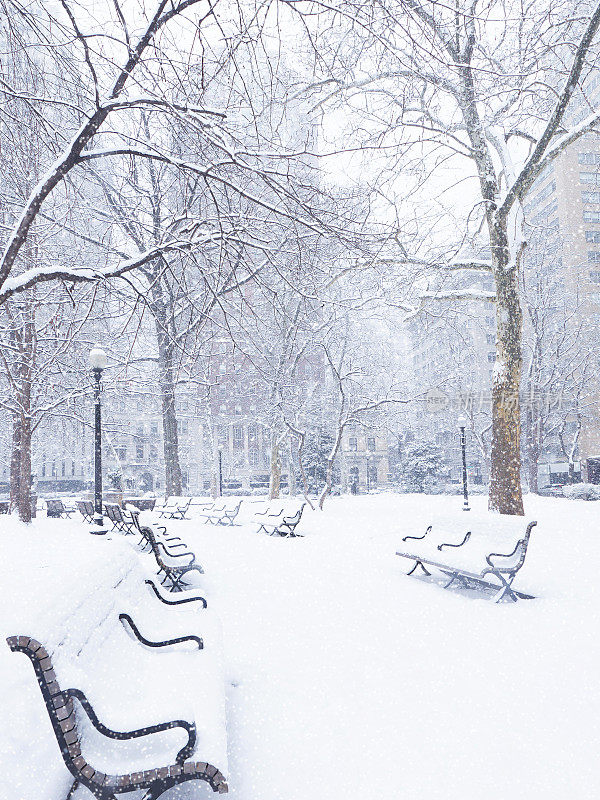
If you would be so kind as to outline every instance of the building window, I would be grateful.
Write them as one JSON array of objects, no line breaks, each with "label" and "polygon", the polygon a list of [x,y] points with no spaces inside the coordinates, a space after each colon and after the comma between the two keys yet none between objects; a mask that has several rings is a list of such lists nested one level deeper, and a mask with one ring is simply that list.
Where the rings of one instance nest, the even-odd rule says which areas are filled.
[{"label": "building window", "polygon": [[65,477],[66,473],[66,465],[65,461],[63,461],[61,467],[61,476],[64,477]]},{"label": "building window", "polygon": [[600,203],[600,191],[582,191],[582,201],[585,203],[590,203],[595,204]]},{"label": "building window", "polygon": [[76,466],[74,461],[72,461],[71,464],[71,475],[74,476],[75,476],[76,472]]},{"label": "building window", "polygon": [[600,263],[600,251],[588,251],[588,262],[591,263]]},{"label": "building window", "polygon": [[600,164],[600,153],[594,152],[579,152],[578,155],[578,163],[582,165],[596,165]]},{"label": "building window", "polygon": [[600,173],[596,172],[580,172],[580,181],[585,184],[597,185],[600,184]]},{"label": "building window", "polygon": [[487,344],[489,344],[491,345],[495,344],[495,335],[493,334],[487,334],[486,337]]},{"label": "building window", "polygon": [[591,243],[600,243],[600,231],[585,231],[586,242]]},{"label": "building window", "polygon": [[151,434],[154,435],[158,435],[158,423],[152,423],[151,426]]},{"label": "building window", "polygon": [[492,363],[495,362],[496,358],[496,354],[493,352],[489,352],[487,356],[488,360],[488,362]]},{"label": "building window", "polygon": [[374,437],[371,437],[367,438],[367,449],[372,452],[374,452],[376,448],[376,442]]},{"label": "building window", "polygon": [[121,461],[125,461],[127,457],[127,449],[124,447],[122,447],[117,449],[117,456],[120,462]]},{"label": "building window", "polygon": [[358,448],[357,443],[357,438],[355,437],[350,437],[349,440],[349,450],[352,451],[357,451]]},{"label": "building window", "polygon": [[234,441],[242,441],[243,439],[243,427],[240,425],[234,425],[233,428],[233,437]]},{"label": "building window", "polygon": [[56,463],[54,460],[52,463],[51,471],[51,475],[52,477],[56,477],[57,476]]},{"label": "building window", "polygon": [[596,284],[600,284],[600,271],[590,271],[589,274],[589,278],[591,282]]},{"label": "building window", "polygon": [[142,444],[138,444],[137,446],[136,444],[136,460],[141,461],[144,459],[144,447]]},{"label": "building window", "polygon": [[149,450],[149,455],[150,459],[154,460],[158,458],[157,448],[155,444],[151,444]]},{"label": "building window", "polygon": [[250,465],[254,467],[258,466],[259,462],[259,454],[257,450],[253,449],[249,451],[249,461]]},{"label": "building window", "polygon": [[485,320],[487,325],[492,326],[495,324],[495,318],[492,316],[486,316]]},{"label": "building window", "polygon": [[587,211],[583,210],[583,221],[590,223],[600,223],[600,211]]}]

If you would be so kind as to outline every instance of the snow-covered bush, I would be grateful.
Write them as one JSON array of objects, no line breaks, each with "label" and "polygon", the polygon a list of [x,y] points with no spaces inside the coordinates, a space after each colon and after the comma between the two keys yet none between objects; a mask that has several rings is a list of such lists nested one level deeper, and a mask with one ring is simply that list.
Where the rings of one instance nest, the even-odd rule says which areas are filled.
[{"label": "snow-covered bush", "polygon": [[433,443],[426,443],[409,442],[401,453],[399,459],[392,472],[393,482],[401,487],[405,492],[430,493],[441,493],[443,489],[443,479],[446,474],[445,463],[441,449]]},{"label": "snow-covered bush", "polygon": [[588,501],[600,500],[600,485],[585,483],[576,483],[578,484],[566,485],[563,488],[564,496],[573,499],[580,499]]}]

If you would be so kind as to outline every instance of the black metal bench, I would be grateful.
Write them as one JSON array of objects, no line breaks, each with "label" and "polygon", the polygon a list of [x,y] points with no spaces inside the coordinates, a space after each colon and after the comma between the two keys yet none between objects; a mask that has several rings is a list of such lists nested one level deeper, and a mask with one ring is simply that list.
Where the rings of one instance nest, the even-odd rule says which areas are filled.
[{"label": "black metal bench", "polygon": [[46,506],[47,516],[53,518],[70,518],[71,515],[75,513],[76,509],[70,509],[66,508],[61,499],[51,499],[46,501]]},{"label": "black metal bench", "polygon": [[[37,640],[24,636],[11,636],[6,640],[11,650],[25,653],[31,660],[63,759],[74,780],[67,799],[71,798],[79,785],[83,785],[99,800],[116,800],[116,795],[145,789],[144,800],[155,800],[170,788],[178,784],[193,780],[204,780],[215,792],[224,793],[228,791],[227,781],[217,768],[205,762],[187,760],[194,751],[196,740],[195,725],[184,720],[175,720],[125,732],[113,731],[102,724],[82,691],[72,688],[61,690],[48,652]],[[175,757],[173,763],[142,771],[117,775],[110,775],[95,769],[82,755],[81,734],[78,725],[74,700],[79,704],[96,730],[106,737],[117,740],[128,740],[147,736],[174,728],[181,728],[186,731],[188,740]]]},{"label": "black metal bench", "polygon": [[104,509],[105,513],[109,520],[113,523],[113,528],[110,530],[117,530],[127,535],[133,534],[134,522],[131,513],[124,512],[118,504],[114,504],[104,503]]},{"label": "black metal bench", "polygon": [[[426,567],[435,567],[449,578],[444,588],[448,588],[455,583],[465,588],[496,589],[496,602],[507,600],[515,602],[519,599],[533,599],[533,596],[513,589],[512,584],[518,572],[524,564],[531,532],[538,522],[532,521],[527,526],[525,535],[517,541],[511,553],[500,553],[490,552],[485,557],[486,564],[479,573],[458,564],[453,564],[446,561],[433,559],[423,554],[399,552],[395,554],[415,561],[411,570],[406,574],[411,575],[420,567],[425,576],[432,575]],[[446,548],[458,550],[466,545],[471,538],[471,532],[468,532],[460,543],[441,542],[436,548],[441,552]],[[403,542],[409,539],[424,540],[431,532],[433,526],[429,526],[423,536],[405,536]],[[495,577],[499,583],[493,583],[485,578],[489,575]]]},{"label": "black metal bench", "polygon": [[91,501],[81,500],[76,502],[77,508],[82,515],[85,522],[93,523],[94,519],[94,505]]},{"label": "black metal bench", "polygon": [[[158,540],[151,527],[140,525],[140,531],[148,543],[158,566],[158,574],[163,576],[161,582],[164,585],[168,583],[172,591],[182,591],[184,587],[189,585],[183,578],[194,570],[203,575],[204,571],[201,566],[195,563],[195,555],[188,551],[176,554],[168,551],[164,543]],[[192,560],[184,564],[178,563],[178,559],[191,556]]]},{"label": "black metal bench", "polygon": [[271,536],[278,535],[284,537],[293,537],[300,536],[295,531],[301,519],[306,503],[301,503],[295,511],[291,511],[284,504],[275,502],[276,503],[270,503],[264,511],[255,513],[253,521],[259,525],[257,532],[263,531]]},{"label": "black metal bench", "polygon": [[[167,536],[167,530],[166,526],[154,525],[160,532],[159,536],[154,535],[156,540],[164,550],[167,555],[176,557],[178,554],[173,551],[177,548],[186,548],[187,546],[179,536]],[[140,536],[138,543],[143,551],[150,551],[152,548],[152,544],[148,535],[148,529],[153,530],[148,526],[142,526],[139,519],[140,511],[132,507],[129,512],[132,520],[132,525]],[[189,555],[193,555],[190,551]]]}]

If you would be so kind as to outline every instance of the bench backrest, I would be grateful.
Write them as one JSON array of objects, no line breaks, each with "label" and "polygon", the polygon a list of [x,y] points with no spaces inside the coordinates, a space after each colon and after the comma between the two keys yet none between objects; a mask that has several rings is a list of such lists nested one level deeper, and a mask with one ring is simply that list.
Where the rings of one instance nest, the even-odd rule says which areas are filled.
[{"label": "bench backrest", "polygon": [[104,506],[106,514],[112,522],[119,523],[125,522],[122,512],[121,507],[117,504],[111,504],[105,503]]},{"label": "bench backrest", "polygon": [[[81,754],[80,737],[77,729],[75,711],[73,701],[70,697],[61,691],[52,664],[51,658],[46,650],[37,640],[24,636],[12,636],[7,638],[7,644],[13,652],[21,652],[29,657],[33,665],[42,694],[63,759],[72,775],[78,779],[87,765]],[[95,770],[91,770],[92,776]]]},{"label": "bench backrest", "polygon": [[53,500],[46,500],[47,508],[47,516],[52,517],[60,517],[63,512],[64,514],[64,506],[62,500],[58,499]]},{"label": "bench backrest", "polygon": [[498,572],[511,574],[517,572],[523,565],[526,555],[532,529],[537,525],[537,521],[533,521],[528,524],[524,537],[517,542],[512,553],[504,555],[504,554],[493,553],[489,554],[486,560]]}]

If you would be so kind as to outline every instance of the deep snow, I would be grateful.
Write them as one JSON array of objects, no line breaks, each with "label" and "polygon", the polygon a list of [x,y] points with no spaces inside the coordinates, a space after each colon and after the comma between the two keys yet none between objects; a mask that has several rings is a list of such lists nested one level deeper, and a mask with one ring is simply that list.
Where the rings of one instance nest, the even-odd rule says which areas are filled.
[{"label": "deep snow", "polygon": [[[537,596],[536,600],[503,605],[403,575],[411,565],[394,555],[406,533],[422,533],[429,523],[457,534],[490,520],[483,497],[473,497],[474,511],[461,512],[461,497],[376,495],[329,499],[324,512],[307,513],[300,529],[306,538],[280,539],[257,534],[252,526],[222,528],[191,521],[169,523],[169,530],[187,539],[206,571],[198,583],[222,623],[227,697],[230,796],[236,800],[308,800],[325,795],[346,800],[468,798],[596,798],[600,768],[595,754],[599,744],[598,627],[600,592],[596,575],[600,552],[599,509],[595,503],[527,496],[525,520],[537,518],[526,563],[514,586]],[[30,746],[24,741],[17,757],[7,745],[14,733],[3,731],[1,797],[13,800],[59,800],[67,783],[29,663],[0,644],[0,679],[10,681],[3,712],[25,709],[37,722]],[[6,592],[21,580],[44,583],[43,571],[15,556],[17,542],[35,538],[39,554],[54,536],[71,532],[82,543],[72,557],[81,579],[74,587],[83,594],[95,590],[102,570],[79,566],[91,540],[83,523],[42,519],[35,526],[38,532],[22,534],[22,525],[2,520],[3,563],[13,565],[3,590],[2,633],[13,633],[18,615]],[[36,786],[24,787],[18,777],[33,752],[47,759],[49,778]],[[193,782],[176,792],[180,797],[209,797],[207,789]]]}]

